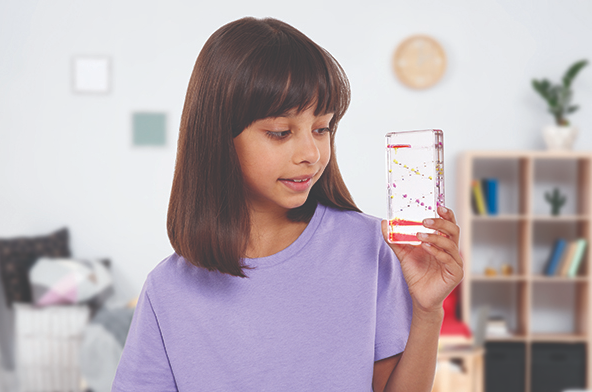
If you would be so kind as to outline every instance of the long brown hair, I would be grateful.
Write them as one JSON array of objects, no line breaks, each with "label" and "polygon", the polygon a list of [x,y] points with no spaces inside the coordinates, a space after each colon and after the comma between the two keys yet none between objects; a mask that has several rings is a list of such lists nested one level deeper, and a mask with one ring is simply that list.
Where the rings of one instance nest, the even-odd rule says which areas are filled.
[{"label": "long brown hair", "polygon": [[176,162],[167,220],[168,235],[174,250],[194,265],[234,276],[244,277],[244,255],[250,232],[249,212],[240,164],[232,140],[255,120],[282,115],[293,109],[300,111],[316,105],[315,114],[335,113],[331,123],[331,158],[322,176],[313,187],[305,204],[289,212],[289,218],[295,221],[309,221],[318,203],[342,209],[358,211],[342,178],[335,158],[334,137],[338,123],[349,106],[350,96],[349,82],[342,68],[330,54],[292,26],[275,19],[243,18],[225,25],[216,31],[205,44],[198,57],[189,83],[181,120]]}]

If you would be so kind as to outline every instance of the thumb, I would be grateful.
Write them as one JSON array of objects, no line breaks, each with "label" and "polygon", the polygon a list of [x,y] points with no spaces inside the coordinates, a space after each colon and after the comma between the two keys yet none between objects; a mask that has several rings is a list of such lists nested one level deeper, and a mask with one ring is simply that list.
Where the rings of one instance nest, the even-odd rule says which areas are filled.
[{"label": "thumb", "polygon": [[388,221],[386,220],[382,220],[381,223],[381,227],[384,240],[390,245],[389,241],[388,240]]}]

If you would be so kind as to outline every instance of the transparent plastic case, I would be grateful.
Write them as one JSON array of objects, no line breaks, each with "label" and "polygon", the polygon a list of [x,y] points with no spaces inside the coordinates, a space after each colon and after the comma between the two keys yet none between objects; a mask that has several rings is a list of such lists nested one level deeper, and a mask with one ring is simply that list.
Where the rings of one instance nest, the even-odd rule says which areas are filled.
[{"label": "transparent plastic case", "polygon": [[389,242],[394,243],[420,244],[421,242],[416,236],[419,232],[431,233],[435,231],[423,226],[422,221],[427,218],[437,217],[437,207],[444,204],[443,131],[435,129],[395,132],[386,134],[387,180],[387,197],[389,229],[388,234]]}]

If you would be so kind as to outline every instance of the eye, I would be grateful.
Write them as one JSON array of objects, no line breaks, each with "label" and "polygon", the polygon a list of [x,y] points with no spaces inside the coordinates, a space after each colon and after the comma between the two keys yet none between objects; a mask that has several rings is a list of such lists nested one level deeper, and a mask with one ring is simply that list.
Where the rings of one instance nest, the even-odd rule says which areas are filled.
[{"label": "eye", "polygon": [[274,132],[270,131],[266,131],[266,135],[271,138],[274,139],[283,139],[287,137],[288,137],[291,132],[292,131],[289,130],[285,131]]},{"label": "eye", "polygon": [[319,135],[323,135],[331,132],[330,128],[326,127],[327,128],[323,128],[315,129],[313,132]]}]

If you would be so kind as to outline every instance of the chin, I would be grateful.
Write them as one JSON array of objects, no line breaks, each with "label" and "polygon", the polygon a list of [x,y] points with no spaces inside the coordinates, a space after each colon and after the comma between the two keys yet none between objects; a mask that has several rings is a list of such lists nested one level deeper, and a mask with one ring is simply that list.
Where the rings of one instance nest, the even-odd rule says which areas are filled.
[{"label": "chin", "polygon": [[290,200],[287,204],[286,202],[286,208],[289,210],[295,209],[300,207],[304,205],[308,199],[308,194],[304,197],[305,196],[298,198],[294,198],[294,200]]}]

